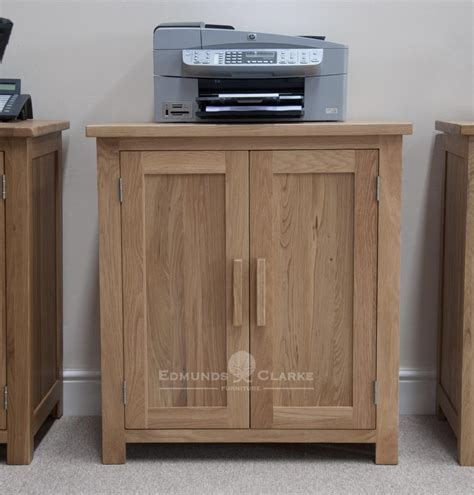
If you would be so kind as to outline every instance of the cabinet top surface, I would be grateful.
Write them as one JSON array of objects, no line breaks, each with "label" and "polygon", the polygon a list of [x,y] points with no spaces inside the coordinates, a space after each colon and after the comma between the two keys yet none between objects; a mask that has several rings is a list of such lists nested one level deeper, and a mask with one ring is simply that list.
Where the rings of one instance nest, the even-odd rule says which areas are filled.
[{"label": "cabinet top surface", "polygon": [[451,134],[474,135],[474,121],[436,121],[435,126],[436,130]]},{"label": "cabinet top surface", "polygon": [[86,137],[108,138],[181,137],[281,137],[324,136],[346,136],[405,135],[412,134],[412,124],[407,122],[348,122],[322,123],[286,123],[264,124],[178,124],[133,123],[94,124],[86,126]]},{"label": "cabinet top surface", "polygon": [[68,129],[69,125],[69,121],[51,120],[26,120],[24,121],[4,122],[0,122],[0,137],[35,137]]}]

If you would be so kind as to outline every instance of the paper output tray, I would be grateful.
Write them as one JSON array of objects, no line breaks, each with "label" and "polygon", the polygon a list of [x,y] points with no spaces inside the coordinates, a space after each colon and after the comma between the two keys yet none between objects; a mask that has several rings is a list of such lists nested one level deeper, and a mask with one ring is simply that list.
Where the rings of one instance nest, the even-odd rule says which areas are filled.
[{"label": "paper output tray", "polygon": [[304,114],[303,103],[303,95],[294,94],[264,93],[225,93],[227,94],[207,95],[196,98],[199,108],[195,115],[202,119],[241,118],[273,117],[277,118],[286,117],[300,117]]}]

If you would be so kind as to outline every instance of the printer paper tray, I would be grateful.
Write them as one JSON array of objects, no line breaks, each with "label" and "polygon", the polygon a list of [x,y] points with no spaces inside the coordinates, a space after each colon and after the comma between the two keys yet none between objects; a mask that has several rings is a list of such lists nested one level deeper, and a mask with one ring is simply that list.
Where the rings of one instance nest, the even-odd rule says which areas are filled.
[{"label": "printer paper tray", "polygon": [[226,106],[205,107],[203,110],[196,112],[196,116],[203,119],[237,118],[274,117],[278,118],[289,117],[299,117],[303,116],[304,112],[301,105],[292,105],[290,106],[239,106],[231,107],[233,106],[224,107]]}]

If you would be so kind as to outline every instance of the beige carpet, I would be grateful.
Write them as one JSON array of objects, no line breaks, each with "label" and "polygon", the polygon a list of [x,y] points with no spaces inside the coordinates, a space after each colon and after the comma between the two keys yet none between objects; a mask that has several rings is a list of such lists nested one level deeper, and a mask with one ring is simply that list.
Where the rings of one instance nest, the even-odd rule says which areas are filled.
[{"label": "beige carpet", "polygon": [[455,439],[445,422],[439,422],[435,417],[402,417],[401,424],[400,464],[394,467],[373,465],[373,446],[338,445],[132,445],[127,448],[127,464],[122,466],[103,466],[100,462],[99,418],[66,417],[54,423],[36,448],[34,462],[29,466],[9,466],[5,464],[6,448],[0,445],[0,494],[114,494],[191,493],[206,494],[233,493],[237,494],[322,493],[326,494],[341,493],[474,494],[474,468],[463,468],[457,465]]}]

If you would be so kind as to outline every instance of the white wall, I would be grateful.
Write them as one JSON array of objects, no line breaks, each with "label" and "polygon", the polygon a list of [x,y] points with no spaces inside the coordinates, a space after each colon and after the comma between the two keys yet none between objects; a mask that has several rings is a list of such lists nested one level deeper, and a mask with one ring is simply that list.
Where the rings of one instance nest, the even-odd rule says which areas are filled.
[{"label": "white wall", "polygon": [[414,136],[405,138],[403,189],[401,336],[402,402],[405,412],[431,410],[436,347],[440,174],[431,164],[435,119],[474,119],[473,70],[473,32],[474,6],[473,2],[435,1],[410,2],[364,1],[225,1],[104,1],[2,0],[0,4],[1,15],[12,19],[16,25],[0,72],[3,77],[21,77],[24,91],[32,94],[36,118],[71,120],[71,130],[65,133],[64,228],[64,364],[69,381],[66,409],[71,412],[86,412],[96,407],[95,402],[74,401],[76,391],[98,391],[88,381],[99,367],[97,219],[95,142],[84,137],[84,126],[89,123],[120,121],[151,121],[153,108],[152,65],[152,33],[156,24],[167,21],[204,20],[208,22],[229,23],[241,29],[293,34],[324,34],[331,40],[348,44],[350,48],[348,103],[348,120],[408,120],[414,123]]}]

